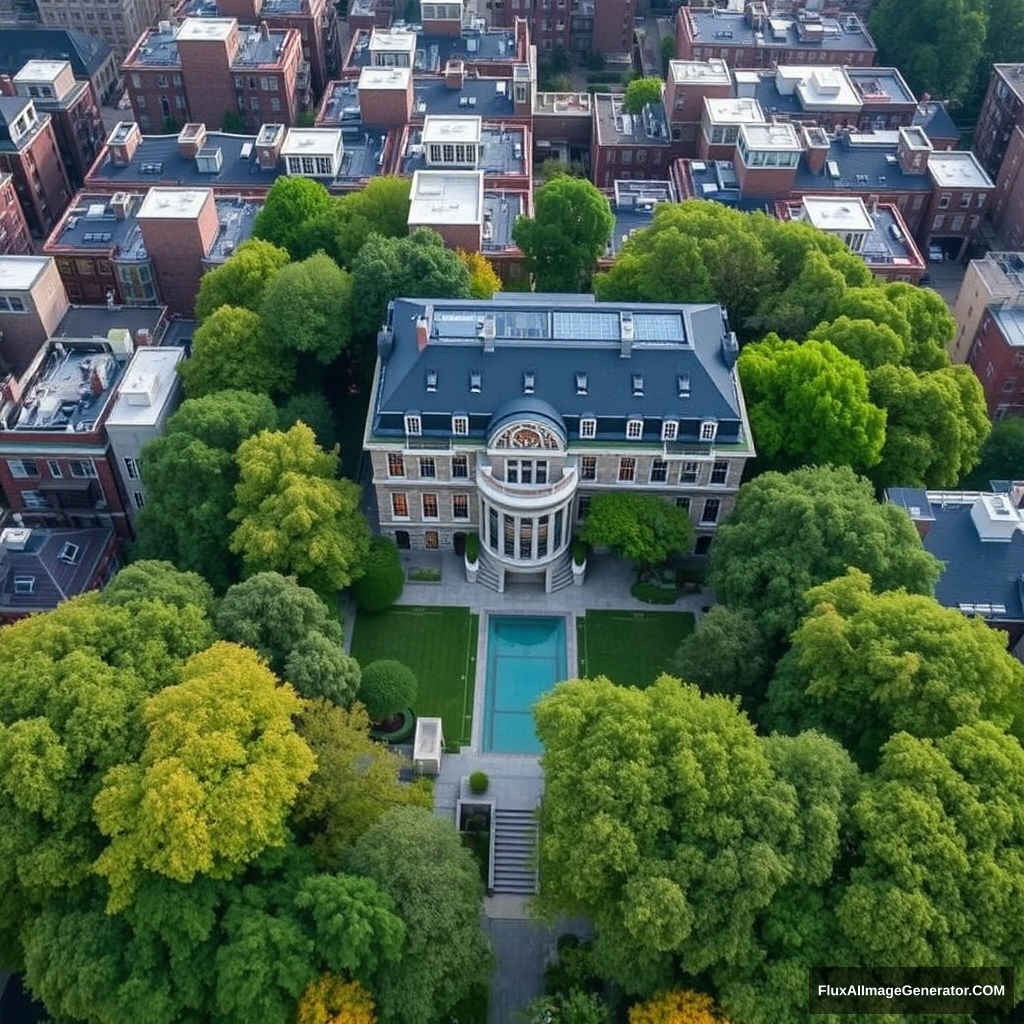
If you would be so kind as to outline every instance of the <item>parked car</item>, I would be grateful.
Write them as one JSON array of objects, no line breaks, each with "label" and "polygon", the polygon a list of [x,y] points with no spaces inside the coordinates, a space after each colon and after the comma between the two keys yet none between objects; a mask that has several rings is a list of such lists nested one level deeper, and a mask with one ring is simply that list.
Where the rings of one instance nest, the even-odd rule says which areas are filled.
[{"label": "parked car", "polygon": [[942,262],[945,258],[945,253],[941,246],[932,243],[928,248],[928,262]]}]

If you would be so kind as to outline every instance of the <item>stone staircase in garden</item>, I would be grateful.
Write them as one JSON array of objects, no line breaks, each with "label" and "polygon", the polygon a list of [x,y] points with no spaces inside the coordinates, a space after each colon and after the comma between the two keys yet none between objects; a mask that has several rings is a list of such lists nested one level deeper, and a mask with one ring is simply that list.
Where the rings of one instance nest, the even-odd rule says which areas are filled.
[{"label": "stone staircase in garden", "polygon": [[495,808],[492,835],[494,862],[493,892],[497,894],[534,895],[538,890],[536,863],[537,823],[535,810]]}]

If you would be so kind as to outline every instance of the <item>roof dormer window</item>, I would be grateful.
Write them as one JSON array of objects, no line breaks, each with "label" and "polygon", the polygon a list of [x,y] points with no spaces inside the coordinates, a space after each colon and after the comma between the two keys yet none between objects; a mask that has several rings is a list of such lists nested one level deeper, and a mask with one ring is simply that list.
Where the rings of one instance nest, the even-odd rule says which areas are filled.
[{"label": "roof dormer window", "polygon": [[433,393],[437,392],[438,386],[438,374],[436,370],[432,369],[426,369],[426,391],[429,393]]},{"label": "roof dormer window", "polygon": [[471,371],[469,378],[469,389],[472,394],[479,394],[482,390],[482,374],[478,371]]},{"label": "roof dormer window", "polygon": [[585,372],[577,372],[575,376],[576,382],[576,395],[586,395],[588,392],[588,374]]},{"label": "roof dormer window", "polygon": [[632,379],[632,394],[636,397],[644,396],[644,375],[641,373],[634,373],[631,375]]},{"label": "roof dormer window", "polygon": [[527,395],[531,395],[535,393],[535,373],[532,371],[526,371],[523,375],[523,393]]}]

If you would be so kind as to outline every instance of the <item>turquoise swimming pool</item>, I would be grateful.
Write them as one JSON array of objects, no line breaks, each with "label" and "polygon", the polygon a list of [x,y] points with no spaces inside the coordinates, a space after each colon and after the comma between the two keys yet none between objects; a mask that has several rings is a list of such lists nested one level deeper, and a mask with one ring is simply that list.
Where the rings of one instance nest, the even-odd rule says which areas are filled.
[{"label": "turquoise swimming pool", "polygon": [[566,619],[559,617],[491,616],[488,623],[482,752],[537,754],[541,752],[541,745],[535,733],[531,709],[537,699],[567,677]]}]

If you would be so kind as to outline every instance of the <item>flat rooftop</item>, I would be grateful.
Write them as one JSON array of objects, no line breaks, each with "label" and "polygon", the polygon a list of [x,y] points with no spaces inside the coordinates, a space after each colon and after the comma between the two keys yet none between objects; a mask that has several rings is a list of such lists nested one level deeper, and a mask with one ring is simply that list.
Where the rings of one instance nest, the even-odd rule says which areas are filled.
[{"label": "flat rooftop", "polygon": [[776,71],[776,83],[785,82],[787,75],[791,81],[795,80],[795,92],[804,110],[826,112],[830,110],[859,111],[862,105],[862,99],[847,77],[841,66],[810,68],[803,66],[780,66]]},{"label": "flat rooftop", "polygon": [[421,132],[421,141],[425,144],[454,142],[471,143],[479,142],[481,137],[481,118],[477,116],[467,116],[443,117],[431,115],[426,117]]},{"label": "flat rooftop", "polygon": [[506,192],[484,192],[483,202],[482,251],[486,253],[495,253],[516,248],[512,235],[513,226],[516,220],[525,210],[522,194]]},{"label": "flat rooftop", "polygon": [[993,65],[993,69],[1006,84],[1019,100],[1024,101],[1024,63],[998,63]]},{"label": "flat rooftop", "polygon": [[281,156],[324,156],[333,157],[342,141],[342,133],[340,129],[312,128],[289,128],[281,148]]},{"label": "flat rooftop", "polygon": [[893,131],[845,133],[832,141],[824,170],[818,172],[810,170],[805,159],[800,161],[794,181],[794,191],[816,193],[836,191],[847,193],[852,189],[884,193],[888,191],[913,192],[931,192],[933,184],[929,174],[906,174],[902,169],[896,156],[899,134]]},{"label": "flat rooftop", "polygon": [[166,308],[161,306],[139,307],[121,306],[111,310],[103,306],[72,306],[64,316],[53,333],[53,338],[58,340],[71,339],[88,339],[104,341],[112,329],[128,329],[135,338],[139,331],[148,331],[153,343],[159,343],[165,323]]},{"label": "flat rooftop", "polygon": [[[90,185],[110,187],[119,190],[137,189],[160,185],[210,187],[222,193],[231,190],[268,190],[275,180],[286,172],[282,162],[272,169],[265,170],[260,167],[255,151],[256,135],[237,135],[208,131],[204,148],[220,148],[222,157],[220,170],[214,173],[199,170],[195,159],[180,156],[176,135],[145,135],[127,166],[117,166],[112,162],[108,151],[101,164],[95,165],[86,177]],[[382,156],[386,134],[366,131],[354,126],[343,131],[344,153],[340,170],[333,183],[340,185],[382,174]],[[331,181],[317,178],[330,188]]]},{"label": "flat rooftop", "polygon": [[660,145],[669,146],[671,142],[663,103],[648,105],[641,114],[629,114],[622,110],[622,96],[597,93],[592,97],[595,108],[598,141],[605,145]]},{"label": "flat rooftop", "polygon": [[802,151],[802,143],[797,128],[791,123],[782,122],[767,124],[746,123],[740,124],[740,138],[745,137],[751,149],[761,151],[765,150],[792,151]]},{"label": "flat rooftop", "polygon": [[0,255],[0,290],[9,291],[26,291],[30,289],[51,261],[51,257],[41,256],[17,255]]},{"label": "flat rooftop", "polygon": [[655,211],[660,203],[676,201],[675,188],[669,180],[615,180],[613,187],[612,209],[614,220],[612,236],[605,255],[615,255],[633,233],[649,226],[653,221]]},{"label": "flat rooftop", "polygon": [[125,359],[116,357],[100,340],[69,340],[62,342],[49,342],[25,385],[21,399],[8,413],[7,429],[15,431],[37,431],[71,433],[91,431],[105,408],[124,371]]},{"label": "flat rooftop", "polygon": [[416,226],[427,225],[468,225],[481,224],[483,219],[483,172],[474,170],[455,171],[427,170],[417,170],[413,176],[410,197],[409,223]]},{"label": "flat rooftop", "polygon": [[727,61],[717,58],[702,61],[673,59],[669,61],[669,76],[672,81],[678,84],[727,85],[732,84],[732,76]]},{"label": "flat rooftop", "polygon": [[[236,19],[210,18],[187,18],[176,30],[148,29],[142,36],[126,64],[148,67],[180,67],[178,40],[185,42],[226,40]],[[238,36],[240,44],[230,67],[277,66],[280,62],[279,51],[287,41],[290,30],[268,30],[266,39],[256,27],[239,28]]]},{"label": "flat rooftop", "polygon": [[[189,0],[184,4],[178,7],[176,13],[180,16],[199,18],[212,18],[220,16],[217,0]],[[306,7],[304,0],[263,0],[260,10],[261,16],[297,14],[305,13]]]},{"label": "flat rooftop", "polygon": [[289,33],[298,30],[269,30],[265,39],[257,28],[240,31],[241,44],[230,67],[274,66],[280,64],[280,55],[289,37]]},{"label": "flat rooftop", "polygon": [[150,28],[143,32],[136,46],[125,63],[130,66],[135,64],[147,67],[180,67],[180,60],[173,28],[167,31]]},{"label": "flat rooftop", "polygon": [[[525,147],[526,130],[520,125],[508,125],[504,126],[482,125],[479,130],[479,144],[477,169],[492,174],[515,175],[525,175],[527,171],[526,161],[530,159]],[[424,136],[423,130],[413,127],[408,133],[406,150],[402,158],[402,174],[411,174],[420,169],[427,169]],[[472,138],[462,139],[457,136],[439,136],[436,141],[456,142],[461,141],[474,142]]]},{"label": "flat rooftop", "polygon": [[796,18],[786,15],[772,15],[761,31],[752,27],[742,12],[723,11],[717,8],[691,8],[687,11],[697,30],[697,45],[716,43],[724,45],[763,48],[784,48],[805,47],[823,50],[848,51],[874,51],[876,47],[859,18],[851,13],[833,17],[823,16],[815,23],[821,30],[813,32],[814,38],[808,36],[806,23],[802,29],[805,38],[801,38],[801,26]]},{"label": "flat rooftop", "polygon": [[209,17],[186,17],[179,26],[175,35],[178,40],[185,41],[198,41],[213,40],[226,41],[237,28],[237,21],[233,18]]},{"label": "flat rooftop", "polygon": [[756,99],[741,97],[731,98],[704,98],[704,105],[711,123],[717,125],[737,125],[745,123],[765,123],[766,119],[760,103]]},{"label": "flat rooftop", "polygon": [[996,322],[1008,345],[1012,347],[1024,347],[1024,309],[1012,306],[1005,307],[994,305],[989,308],[989,312]]},{"label": "flat rooftop", "polygon": [[545,92],[536,94],[533,111],[534,115],[578,115],[590,117],[592,108],[592,96],[588,93],[557,93]]},{"label": "flat rooftop", "polygon": [[867,232],[871,227],[871,220],[863,201],[856,197],[820,197],[804,196],[801,201],[806,220],[818,229],[831,232],[845,231]]},{"label": "flat rooftop", "polygon": [[443,79],[420,77],[414,79],[413,117],[424,117],[431,115],[452,115],[475,114],[483,117],[498,118],[511,116],[515,111],[511,79],[478,78],[466,76],[460,89],[449,88]]},{"label": "flat rooftop", "polygon": [[177,382],[177,365],[185,357],[184,347],[145,346],[137,349],[129,361],[107,422],[108,427],[148,425],[157,422],[168,399],[174,392]]},{"label": "flat rooftop", "polygon": [[953,189],[976,188],[986,189],[995,187],[993,182],[972,152],[935,151],[930,154],[928,162],[929,173],[939,187]]},{"label": "flat rooftop", "polygon": [[[408,31],[415,31],[416,40],[413,66],[415,71],[421,73],[440,74],[449,60],[458,59],[465,61],[505,61],[512,63],[516,61],[514,31],[500,29],[484,31],[467,30],[459,37],[421,33],[416,26],[409,26]],[[359,68],[371,65],[370,36],[365,30],[358,30],[347,68]]]},{"label": "flat rooftop", "polygon": [[197,220],[205,204],[211,200],[212,194],[211,189],[192,189],[158,186],[150,189],[137,210],[136,217],[140,220],[156,219],[161,220]]},{"label": "flat rooftop", "polygon": [[844,71],[865,105],[876,105],[884,103],[916,104],[918,100],[896,67],[869,67],[847,66]]},{"label": "flat rooftop", "polygon": [[70,62],[65,60],[57,60],[38,59],[28,61],[17,74],[12,77],[15,84],[28,83],[51,82],[59,76],[65,68],[70,68]]},{"label": "flat rooftop", "polygon": [[[392,67],[366,66],[361,69],[358,81],[358,90],[383,90],[390,91],[407,89],[413,72],[411,67]],[[330,85],[338,85],[343,83],[334,82]]]}]

